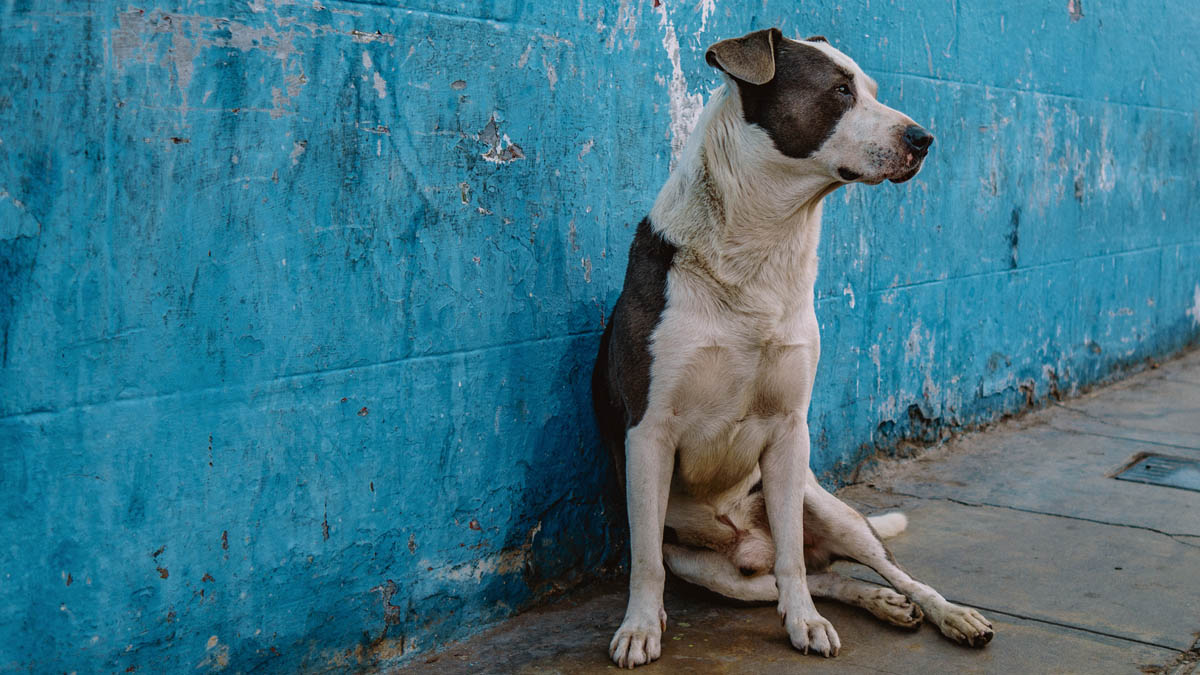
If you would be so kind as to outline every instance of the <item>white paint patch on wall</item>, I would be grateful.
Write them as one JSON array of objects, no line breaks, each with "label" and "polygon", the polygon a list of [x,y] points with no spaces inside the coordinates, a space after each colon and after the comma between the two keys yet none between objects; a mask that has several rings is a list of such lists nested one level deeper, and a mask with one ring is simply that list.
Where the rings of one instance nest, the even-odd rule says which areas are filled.
[{"label": "white paint patch on wall", "polygon": [[548,80],[550,89],[553,91],[558,80],[558,78],[554,64],[544,55],[542,57],[542,61]]},{"label": "white paint patch on wall", "polygon": [[[307,81],[295,42],[298,37],[310,37],[333,29],[329,27],[305,24],[301,27],[290,26],[285,29],[268,26],[251,26],[220,17],[174,14],[158,10],[148,11],[132,9],[117,15],[118,26],[111,32],[109,43],[114,63],[119,73],[130,63],[154,64],[169,70],[180,93],[182,114],[190,112],[188,97],[197,59],[209,48],[237,49],[243,52],[262,51],[278,59],[286,86],[273,91],[271,118],[277,118],[290,111],[283,109]],[[159,39],[165,34],[170,34],[170,49],[160,49]],[[258,11],[258,5],[251,5],[251,10]]]},{"label": "white paint patch on wall", "polygon": [[1192,307],[1187,310],[1186,315],[1191,317],[1193,322],[1200,328],[1200,284],[1197,284],[1194,289],[1193,302]]},{"label": "white paint patch on wall", "polygon": [[529,43],[519,58],[516,64],[517,68],[520,69],[524,68],[527,63],[532,51],[533,47],[533,43]]},{"label": "white paint patch on wall", "polygon": [[[619,48],[624,45],[617,42],[617,33],[624,32],[628,40],[633,40],[636,33],[637,27],[641,12],[641,3],[628,0],[621,0],[616,12],[616,16],[611,26],[604,26],[604,12],[602,7],[596,28],[602,32],[606,29],[611,29],[604,45],[610,52],[615,48]],[[634,40],[634,45],[636,49],[636,40]]]},{"label": "white paint patch on wall", "polygon": [[1101,125],[1100,156],[1100,167],[1098,181],[1098,189],[1103,192],[1110,192],[1116,187],[1116,162],[1113,154],[1109,147],[1108,139],[1110,126],[1106,118]]},{"label": "white paint patch on wall", "polygon": [[706,28],[707,19],[715,12],[716,4],[715,0],[700,0],[698,7],[701,12],[701,26],[698,32],[704,32]]},{"label": "white paint patch on wall", "polygon": [[455,566],[439,573],[439,577],[448,581],[480,583],[485,576],[512,574],[521,571],[525,566],[528,556],[528,551],[521,549],[508,549],[481,559]]},{"label": "white paint patch on wall", "polygon": [[290,155],[292,166],[298,165],[300,156],[303,155],[306,150],[307,144],[307,140],[302,140],[293,142],[293,149]]},{"label": "white paint patch on wall", "polygon": [[905,352],[906,356],[910,361],[919,359],[921,355],[922,323],[919,317],[914,323],[905,342]]},{"label": "white paint patch on wall", "polygon": [[378,95],[381,99],[386,97],[386,82],[378,72],[374,72],[373,75],[373,86]]},{"label": "white paint patch on wall", "polygon": [[683,149],[687,139],[699,118],[703,105],[703,97],[701,93],[690,94],[685,76],[682,69],[680,57],[680,48],[675,29],[667,13],[666,3],[660,3],[656,9],[660,15],[659,27],[663,30],[662,44],[668,55],[672,68],[672,75],[667,84],[669,104],[671,143],[672,153],[671,168],[673,168]]}]

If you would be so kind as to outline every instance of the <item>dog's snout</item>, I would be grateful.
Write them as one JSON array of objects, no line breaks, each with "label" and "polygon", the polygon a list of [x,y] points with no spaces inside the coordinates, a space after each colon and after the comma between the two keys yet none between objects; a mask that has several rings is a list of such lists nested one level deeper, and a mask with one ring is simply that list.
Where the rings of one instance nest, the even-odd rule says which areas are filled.
[{"label": "dog's snout", "polygon": [[906,145],[912,150],[917,153],[923,154],[927,152],[934,139],[933,135],[922,127],[917,125],[911,125],[906,128],[903,138]]}]

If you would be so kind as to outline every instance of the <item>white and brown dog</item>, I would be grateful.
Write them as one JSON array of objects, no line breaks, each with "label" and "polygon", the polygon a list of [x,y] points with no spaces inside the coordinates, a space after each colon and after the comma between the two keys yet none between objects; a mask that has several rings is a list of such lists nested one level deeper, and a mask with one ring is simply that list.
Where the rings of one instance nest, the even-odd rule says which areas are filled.
[{"label": "white and brown dog", "polygon": [[[820,347],[813,297],[823,197],[847,182],[903,182],[918,174],[933,137],[907,116],[876,101],[877,85],[849,58],[818,36],[796,42],[774,28],[716,43],[706,52],[706,62],[722,71],[725,81],[708,102],[681,158],[633,238],[624,286],[603,337],[593,379],[593,398],[601,433],[617,460],[618,476],[625,488],[631,537],[631,577],[627,612],[609,647],[612,660],[628,668],[658,659],[666,623],[663,601],[665,564],[681,578],[735,599],[776,601],[793,646],[834,656],[841,645],[833,626],[816,611],[811,596],[829,597],[860,606],[894,625],[915,626],[927,615],[948,638],[979,647],[993,636],[991,624],[973,609],[955,605],[902,570],[879,538],[903,531],[907,519],[900,513],[866,519],[820,486],[809,468],[810,443],[807,416]],[[835,559],[859,562],[879,572],[896,590],[836,575],[828,567]],[[664,526],[673,530],[673,543],[664,543]]]}]

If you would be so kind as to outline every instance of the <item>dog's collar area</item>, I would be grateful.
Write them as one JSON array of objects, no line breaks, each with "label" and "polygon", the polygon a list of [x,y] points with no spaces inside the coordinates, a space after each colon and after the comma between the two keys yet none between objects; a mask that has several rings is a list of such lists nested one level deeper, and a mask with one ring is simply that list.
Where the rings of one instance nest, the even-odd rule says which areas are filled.
[{"label": "dog's collar area", "polygon": [[848,182],[854,181],[862,177],[862,174],[853,171],[847,168],[843,167],[838,169],[837,174],[844,180]]}]

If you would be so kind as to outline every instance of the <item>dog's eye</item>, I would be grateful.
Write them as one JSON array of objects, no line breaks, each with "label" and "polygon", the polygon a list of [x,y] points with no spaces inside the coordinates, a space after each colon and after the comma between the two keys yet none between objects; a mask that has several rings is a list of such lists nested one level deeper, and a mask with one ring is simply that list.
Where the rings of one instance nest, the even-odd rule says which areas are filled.
[{"label": "dog's eye", "polygon": [[853,95],[853,92],[848,84],[841,84],[834,90],[838,93],[847,96]]}]

